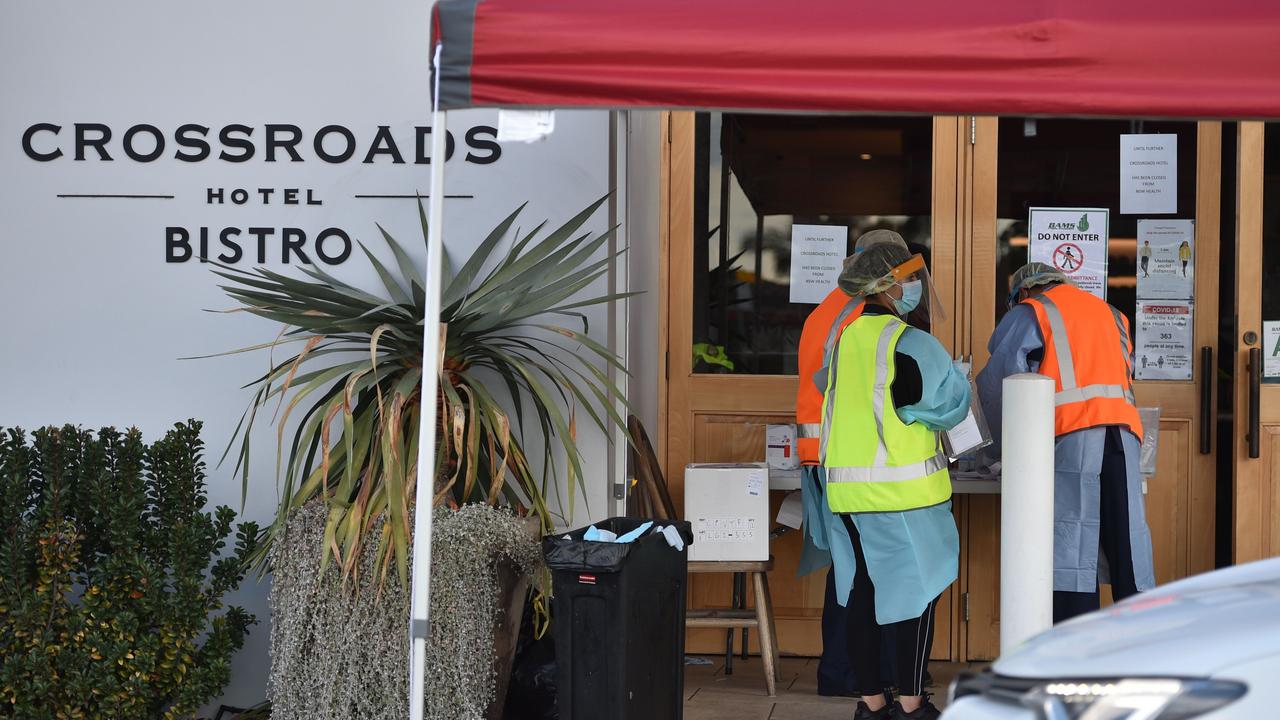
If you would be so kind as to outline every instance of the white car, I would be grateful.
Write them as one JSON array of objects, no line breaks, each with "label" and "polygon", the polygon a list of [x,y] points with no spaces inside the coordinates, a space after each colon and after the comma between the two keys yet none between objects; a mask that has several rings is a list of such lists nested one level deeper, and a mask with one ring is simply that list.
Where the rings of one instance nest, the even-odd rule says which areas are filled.
[{"label": "white car", "polygon": [[1280,562],[1278,558],[1223,569],[1162,586],[1105,609],[1059,624],[1004,655],[987,671],[955,680],[944,720],[1199,720],[1280,718],[1277,694],[1280,690]]}]

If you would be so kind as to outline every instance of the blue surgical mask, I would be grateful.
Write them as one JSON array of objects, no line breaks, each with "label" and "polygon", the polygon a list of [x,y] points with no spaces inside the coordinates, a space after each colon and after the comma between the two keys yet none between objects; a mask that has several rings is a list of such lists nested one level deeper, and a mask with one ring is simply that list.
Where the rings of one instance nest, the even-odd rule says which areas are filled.
[{"label": "blue surgical mask", "polygon": [[919,280],[912,280],[902,284],[902,299],[893,299],[895,309],[900,316],[908,314],[918,306],[922,296],[923,288],[923,283]]}]

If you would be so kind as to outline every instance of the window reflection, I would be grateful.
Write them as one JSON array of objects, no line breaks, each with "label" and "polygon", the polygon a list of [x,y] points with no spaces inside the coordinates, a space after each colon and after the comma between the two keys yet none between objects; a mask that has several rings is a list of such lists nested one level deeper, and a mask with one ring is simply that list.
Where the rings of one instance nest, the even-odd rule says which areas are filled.
[{"label": "window reflection", "polygon": [[702,113],[696,119],[694,218],[694,295],[693,299],[694,371],[700,373],[795,374],[797,365],[797,346],[804,319],[816,305],[790,303],[792,224],[834,225],[846,228],[847,253],[859,235],[879,227],[895,230],[928,259],[931,237],[932,118],[861,118]]},{"label": "window reflection", "polygon": [[[1136,310],[1137,220],[1147,217],[1163,219],[1195,219],[1197,125],[1193,122],[1003,118],[999,122],[999,153],[997,181],[997,259],[995,293],[997,321],[1007,312],[1006,303],[1011,275],[1028,260],[1027,218],[1030,207],[1110,208],[1108,260],[1108,301],[1127,315],[1132,325]],[[1145,215],[1120,215],[1120,134],[1163,133],[1178,135],[1177,214]]]}]

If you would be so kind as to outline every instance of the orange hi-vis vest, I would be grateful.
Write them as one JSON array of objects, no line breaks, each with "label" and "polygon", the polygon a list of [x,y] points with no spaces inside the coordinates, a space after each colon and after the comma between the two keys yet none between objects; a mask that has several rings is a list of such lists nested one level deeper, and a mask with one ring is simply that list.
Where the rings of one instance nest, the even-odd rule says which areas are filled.
[{"label": "orange hi-vis vest", "polygon": [[1099,298],[1074,286],[1063,284],[1025,301],[1035,312],[1045,344],[1044,356],[1038,372],[1054,379],[1056,384],[1055,434],[1059,436],[1082,429],[1110,425],[1127,426],[1139,439],[1144,435],[1133,391],[1132,346],[1128,320],[1121,312]]},{"label": "orange hi-vis vest", "polygon": [[806,318],[799,341],[798,360],[799,379],[796,404],[797,450],[801,463],[807,465],[821,465],[819,439],[821,429],[823,401],[827,386],[827,374],[831,355],[841,330],[861,315],[863,303],[861,298],[852,298],[837,287]]}]

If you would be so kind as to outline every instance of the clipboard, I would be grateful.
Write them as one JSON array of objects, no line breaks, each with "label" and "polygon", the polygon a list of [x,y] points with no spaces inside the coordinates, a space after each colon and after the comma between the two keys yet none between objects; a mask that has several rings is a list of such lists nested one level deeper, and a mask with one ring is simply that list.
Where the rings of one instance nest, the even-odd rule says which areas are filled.
[{"label": "clipboard", "polygon": [[973,453],[992,444],[991,433],[982,410],[975,382],[970,378],[971,397],[969,411],[964,419],[953,428],[942,433],[942,444],[948,458],[953,462],[962,457]]}]

